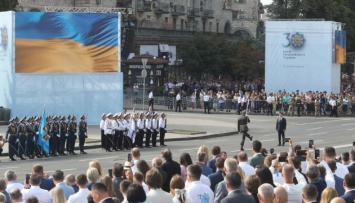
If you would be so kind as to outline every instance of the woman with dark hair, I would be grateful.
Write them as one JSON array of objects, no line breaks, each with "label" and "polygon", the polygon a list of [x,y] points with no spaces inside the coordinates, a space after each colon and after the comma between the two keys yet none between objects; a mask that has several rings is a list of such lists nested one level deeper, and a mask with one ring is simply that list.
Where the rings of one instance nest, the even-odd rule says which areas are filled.
[{"label": "woman with dark hair", "polygon": [[182,153],[180,157],[180,161],[179,162],[181,170],[181,176],[185,183],[187,176],[187,166],[193,164],[191,157],[188,153]]},{"label": "woman with dark hair", "polygon": [[127,192],[127,201],[130,203],[141,203],[146,201],[146,194],[143,188],[140,186],[136,184],[132,184],[128,187]]},{"label": "woman with dark hair", "polygon": [[260,178],[261,184],[267,183],[271,184],[275,189],[276,186],[273,181],[273,176],[269,168],[268,168],[264,166],[257,166],[255,172],[256,175]]},{"label": "woman with dark hair", "polygon": [[139,160],[137,163],[137,170],[143,174],[144,180],[145,178],[145,176],[148,170],[149,172],[150,168],[148,164],[145,160]]}]

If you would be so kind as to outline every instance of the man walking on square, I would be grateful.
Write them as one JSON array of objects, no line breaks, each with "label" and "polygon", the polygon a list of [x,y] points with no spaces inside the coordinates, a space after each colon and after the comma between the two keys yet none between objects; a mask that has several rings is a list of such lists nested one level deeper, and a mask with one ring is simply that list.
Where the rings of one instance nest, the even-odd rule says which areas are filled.
[{"label": "man walking on square", "polygon": [[241,146],[240,150],[243,151],[244,151],[243,147],[244,145],[245,137],[248,137],[252,142],[252,138],[254,138],[248,134],[248,128],[247,124],[251,121],[250,120],[248,116],[246,116],[246,112],[247,111],[243,110],[241,115],[238,120],[238,132],[241,132],[242,134],[242,140],[240,144]]},{"label": "man walking on square", "polygon": [[281,136],[282,138],[282,146],[284,146],[285,133],[287,122],[286,124],[286,120],[283,116],[283,112],[280,112],[279,114],[279,118],[277,120],[276,125],[276,129],[278,133],[278,138],[279,142],[278,146],[281,146]]}]

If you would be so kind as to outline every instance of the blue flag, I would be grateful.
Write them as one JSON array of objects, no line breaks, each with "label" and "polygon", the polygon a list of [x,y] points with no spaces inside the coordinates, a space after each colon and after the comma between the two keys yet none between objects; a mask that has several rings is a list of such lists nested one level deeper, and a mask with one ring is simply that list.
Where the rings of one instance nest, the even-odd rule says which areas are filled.
[{"label": "blue flag", "polygon": [[49,146],[48,133],[44,128],[46,125],[46,115],[45,110],[42,115],[41,121],[39,127],[39,135],[38,137],[37,144],[42,147],[43,151],[46,151],[44,152],[49,153]]}]

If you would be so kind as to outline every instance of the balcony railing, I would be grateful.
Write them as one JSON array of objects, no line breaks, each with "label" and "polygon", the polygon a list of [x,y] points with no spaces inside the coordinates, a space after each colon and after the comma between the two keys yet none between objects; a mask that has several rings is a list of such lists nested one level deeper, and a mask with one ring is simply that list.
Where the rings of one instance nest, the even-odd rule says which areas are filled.
[{"label": "balcony railing", "polygon": [[145,12],[153,10],[151,8],[151,3],[150,1],[146,1],[140,0],[141,1],[137,1],[137,11],[140,12]]},{"label": "balcony railing", "polygon": [[190,7],[188,7],[188,14],[187,12],[188,17],[200,17],[201,13],[200,15],[200,8]]},{"label": "balcony railing", "polygon": [[201,17],[204,19],[213,19],[214,17],[214,11],[212,10],[205,10],[204,12],[203,10]]},{"label": "balcony railing", "polygon": [[164,3],[158,3],[156,7],[155,8],[155,13],[157,14],[168,13],[170,12],[169,5],[170,4]]},{"label": "balcony railing", "polygon": [[185,6],[181,5],[175,5],[173,6],[172,15],[175,16],[184,15],[186,14],[185,10]]}]

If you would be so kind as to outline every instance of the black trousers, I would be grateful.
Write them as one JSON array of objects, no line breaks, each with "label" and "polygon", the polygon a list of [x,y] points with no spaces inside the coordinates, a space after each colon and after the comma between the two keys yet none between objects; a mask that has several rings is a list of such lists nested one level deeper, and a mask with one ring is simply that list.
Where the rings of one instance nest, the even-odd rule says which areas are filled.
[{"label": "black trousers", "polygon": [[164,140],[165,142],[165,132],[166,134],[165,130],[166,131],[164,128],[160,128],[160,145],[165,145]]},{"label": "black trousers", "polygon": [[251,139],[250,133],[249,135],[247,132],[241,132],[242,134],[242,140],[240,144],[241,146],[241,148],[243,148],[245,140],[246,137],[250,139]]},{"label": "black trousers", "polygon": [[118,141],[119,133],[116,129],[115,132],[114,131],[112,142],[113,140],[113,147],[112,147],[115,151],[115,149],[119,149],[118,146]]},{"label": "black trousers", "polygon": [[132,147],[132,142],[131,138],[127,137],[129,136],[124,135],[123,138],[123,140],[124,148],[129,149]]},{"label": "black trousers", "polygon": [[26,135],[19,135],[18,149],[18,153],[19,157],[21,157],[25,154],[26,142]]},{"label": "black trousers", "polygon": [[106,134],[105,137],[105,148],[106,150],[110,150],[113,145],[113,139],[112,141],[113,135],[111,134]]},{"label": "black trousers", "polygon": [[267,104],[268,109],[267,114],[268,116],[271,112],[271,116],[273,116],[273,104],[272,103],[268,104],[270,103]]},{"label": "black trousers", "polygon": [[61,136],[59,134],[59,132],[55,132],[53,133],[52,134],[50,140],[50,153],[55,154],[57,153],[57,146],[60,139],[61,138],[57,136]]},{"label": "black trousers", "polygon": [[143,143],[144,131],[143,129],[139,129],[137,133],[136,132],[135,145],[137,145],[139,147],[143,147]]},{"label": "black trousers", "polygon": [[18,154],[17,147],[18,149],[18,144],[16,142],[17,136],[15,135],[9,135],[8,148],[9,154],[9,158],[13,158],[14,156]]},{"label": "black trousers", "polygon": [[65,142],[66,144],[67,137],[65,132],[62,132],[60,136],[59,146],[58,151],[60,153],[64,153],[65,151]]},{"label": "black trousers", "polygon": [[119,149],[119,151],[122,147],[122,142],[124,138],[123,137],[123,131],[115,131],[115,135],[117,133],[118,134],[116,143],[114,144],[116,144],[115,149]]},{"label": "black trousers", "polygon": [[158,132],[157,129],[153,129],[152,132],[152,146],[155,147],[156,147],[156,141]]},{"label": "black trousers", "polygon": [[[284,144],[285,134],[284,130],[278,130],[278,135],[279,145],[281,145],[281,141],[283,145]],[[282,141],[281,139],[282,137]]]},{"label": "black trousers", "polygon": [[105,137],[104,130],[101,129],[101,147],[104,148],[105,148]]},{"label": "black trousers", "polygon": [[150,142],[152,131],[149,129],[148,128],[146,132],[145,147],[149,147],[150,146]]},{"label": "black trousers", "polygon": [[26,154],[27,156],[35,154],[34,153],[34,144],[35,144],[33,140],[34,136],[33,134],[27,134],[26,139]]},{"label": "black trousers", "polygon": [[84,146],[86,137],[85,133],[79,133],[79,149],[80,151],[84,151]]},{"label": "black trousers", "polygon": [[41,155],[42,153],[40,152],[42,152],[41,148],[42,147],[37,144],[37,143],[39,135],[35,134],[34,136],[35,138],[34,147],[34,151],[35,155]]},{"label": "black trousers", "polygon": [[78,137],[74,134],[76,133],[69,133],[67,144],[67,150],[68,152],[72,152],[72,153],[74,152],[75,142],[77,138]]},{"label": "black trousers", "polygon": [[204,100],[204,112],[205,114],[207,109],[208,113],[210,113],[210,109],[209,102],[205,102]]},{"label": "black trousers", "polygon": [[181,112],[181,100],[180,100],[176,101],[176,103],[175,111],[176,113],[178,108],[179,108],[179,112]]}]

